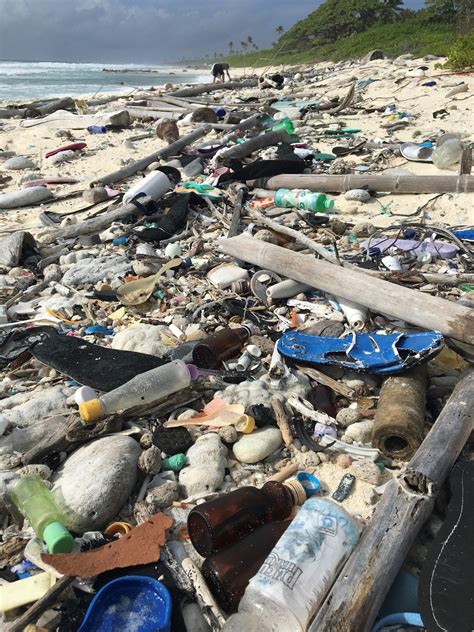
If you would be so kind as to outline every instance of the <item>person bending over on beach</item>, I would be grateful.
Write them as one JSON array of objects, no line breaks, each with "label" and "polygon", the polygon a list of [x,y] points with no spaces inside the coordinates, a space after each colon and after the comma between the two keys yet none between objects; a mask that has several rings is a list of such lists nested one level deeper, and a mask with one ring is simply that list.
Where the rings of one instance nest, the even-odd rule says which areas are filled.
[{"label": "person bending over on beach", "polygon": [[225,80],[225,74],[227,75],[228,81],[231,81],[231,78],[229,74],[229,69],[230,67],[228,63],[215,63],[212,68],[211,72],[213,76],[213,83],[219,82],[223,83]]}]

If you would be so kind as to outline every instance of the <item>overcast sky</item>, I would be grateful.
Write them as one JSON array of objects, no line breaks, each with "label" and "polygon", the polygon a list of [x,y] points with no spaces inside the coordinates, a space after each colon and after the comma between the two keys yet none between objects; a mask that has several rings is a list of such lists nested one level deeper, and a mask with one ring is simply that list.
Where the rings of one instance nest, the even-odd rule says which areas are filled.
[{"label": "overcast sky", "polygon": [[[0,0],[0,60],[94,61],[112,63],[159,63],[167,60],[176,61],[182,57],[227,52],[229,40],[237,44],[251,35],[260,48],[268,47],[276,39],[275,28],[280,24],[287,28],[319,6],[322,0],[205,0]],[[424,0],[406,0],[405,5],[415,9],[423,5]]]}]

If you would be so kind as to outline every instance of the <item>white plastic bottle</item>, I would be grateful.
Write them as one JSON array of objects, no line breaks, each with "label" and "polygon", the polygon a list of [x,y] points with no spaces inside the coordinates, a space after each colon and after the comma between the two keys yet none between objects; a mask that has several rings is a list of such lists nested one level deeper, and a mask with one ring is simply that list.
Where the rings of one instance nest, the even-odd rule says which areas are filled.
[{"label": "white plastic bottle", "polygon": [[237,613],[230,617],[222,630],[227,632],[304,632],[312,616],[317,612],[343,565],[358,541],[359,533],[356,522],[345,510],[330,500],[311,497],[304,504],[295,518],[246,589]]},{"label": "white plastic bottle", "polygon": [[128,191],[127,191],[123,197],[123,203],[126,204],[140,197],[148,196],[157,201],[163,197],[167,191],[174,187],[166,175],[160,171],[153,171],[140,181]]},{"label": "white plastic bottle", "polygon": [[440,169],[446,169],[460,161],[462,156],[464,145],[460,138],[454,134],[442,134],[437,140],[437,144],[432,156],[432,160],[436,167]]},{"label": "white plastic bottle", "polygon": [[187,388],[194,377],[192,368],[180,360],[177,360],[138,375],[119,387],[103,395],[99,398],[90,400],[80,404],[79,409],[81,419],[86,423],[94,421],[104,416],[129,410],[137,406],[142,406],[158,401],[171,394]]}]

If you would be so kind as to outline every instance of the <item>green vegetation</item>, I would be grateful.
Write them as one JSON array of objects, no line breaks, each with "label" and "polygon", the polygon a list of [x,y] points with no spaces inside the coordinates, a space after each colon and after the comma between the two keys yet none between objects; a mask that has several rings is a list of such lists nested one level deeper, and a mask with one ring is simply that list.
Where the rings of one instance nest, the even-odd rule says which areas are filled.
[{"label": "green vegetation", "polygon": [[470,30],[472,31],[466,36],[458,39],[450,49],[448,55],[448,59],[445,66],[454,70],[461,70],[470,68],[474,68],[474,30]]},{"label": "green vegetation", "polygon": [[[404,9],[402,0],[326,0],[317,9],[284,33],[281,26],[276,29],[279,39],[270,50],[257,50],[244,54],[245,46],[240,54],[232,54],[225,59],[234,67],[262,67],[274,64],[287,64],[308,63],[329,60],[333,61],[361,57],[375,48],[381,48],[389,57],[409,53],[419,56],[430,54],[445,56],[450,52],[452,68],[470,67],[473,63],[474,0],[426,0],[425,8],[417,12]],[[456,47],[453,42],[458,34],[467,34]]]}]

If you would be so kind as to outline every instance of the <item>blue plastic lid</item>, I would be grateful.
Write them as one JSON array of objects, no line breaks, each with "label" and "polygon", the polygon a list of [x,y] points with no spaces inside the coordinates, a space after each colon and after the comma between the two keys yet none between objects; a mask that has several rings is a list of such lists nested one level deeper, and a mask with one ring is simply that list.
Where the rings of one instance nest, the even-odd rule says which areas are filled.
[{"label": "blue plastic lid", "polygon": [[296,478],[304,488],[306,493],[307,498],[309,498],[320,493],[321,489],[321,485],[319,480],[313,475],[307,472],[299,472],[296,476]]}]

